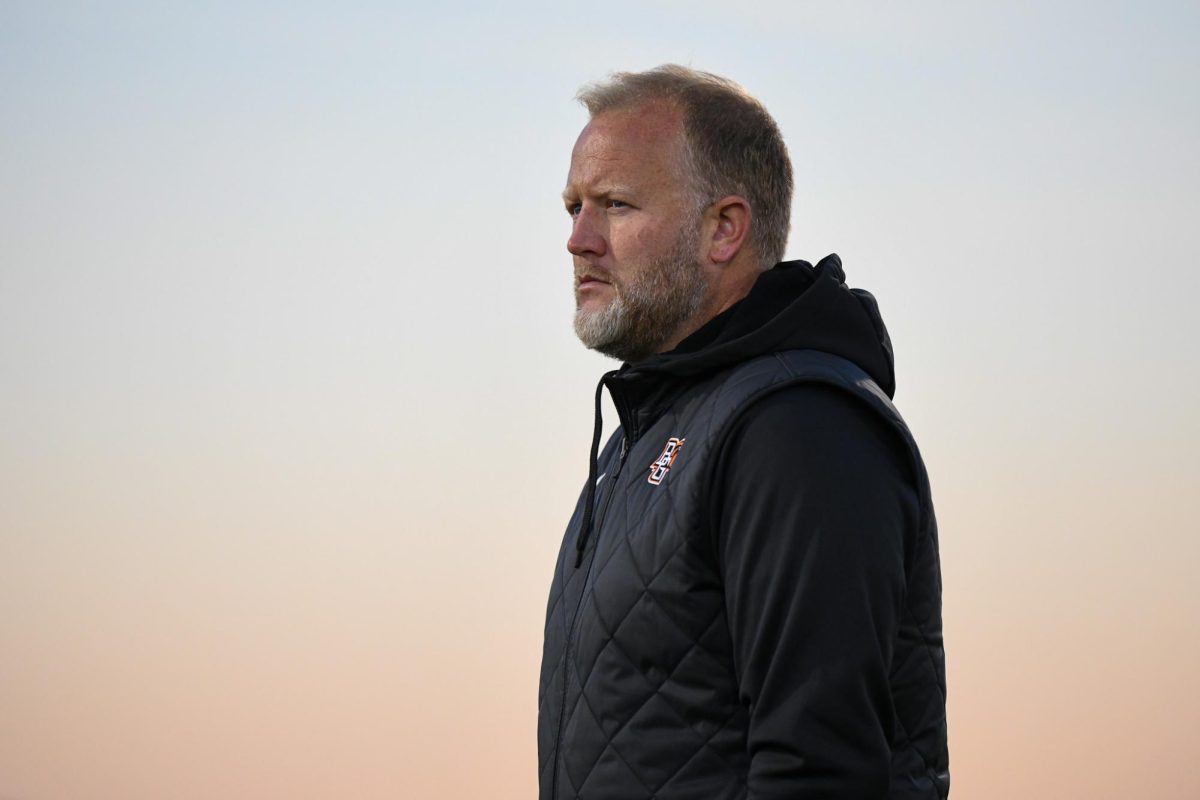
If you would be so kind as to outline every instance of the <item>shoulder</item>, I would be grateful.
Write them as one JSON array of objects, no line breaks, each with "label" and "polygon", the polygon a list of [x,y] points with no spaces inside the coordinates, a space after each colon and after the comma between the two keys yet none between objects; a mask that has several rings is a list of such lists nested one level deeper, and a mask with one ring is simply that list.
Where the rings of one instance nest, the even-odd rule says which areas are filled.
[{"label": "shoulder", "polygon": [[760,462],[793,475],[797,470],[813,472],[821,465],[851,465],[861,462],[888,464],[905,473],[909,471],[908,447],[892,423],[849,389],[825,383],[803,382],[772,391],[747,404],[733,420],[724,435],[717,460],[720,465],[732,460],[742,468]]},{"label": "shoulder", "polygon": [[782,520],[844,519],[847,525],[875,526],[885,518],[905,529],[911,528],[918,514],[918,492],[910,450],[893,423],[850,390],[828,384],[802,383],[781,388],[754,401],[728,426],[709,473],[709,519],[714,530],[743,526],[744,520],[764,518],[774,526]]},{"label": "shoulder", "polygon": [[898,564],[902,574],[905,555],[919,526],[919,493],[910,451],[891,421],[853,392],[836,386],[806,383],[784,387],[753,402],[729,427],[712,466],[707,503],[709,545],[720,570],[750,558],[782,559],[820,547],[829,569],[849,569],[844,565],[873,563],[886,573]]}]

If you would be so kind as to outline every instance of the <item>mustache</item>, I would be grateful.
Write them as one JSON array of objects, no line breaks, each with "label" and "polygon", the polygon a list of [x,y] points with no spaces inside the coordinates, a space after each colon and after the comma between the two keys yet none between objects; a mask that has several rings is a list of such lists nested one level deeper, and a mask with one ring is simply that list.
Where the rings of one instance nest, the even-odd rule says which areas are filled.
[{"label": "mustache", "polygon": [[610,284],[614,283],[611,272],[600,267],[584,264],[586,265],[576,265],[574,269],[574,277],[575,285],[578,286],[583,280],[592,279],[602,281]]}]

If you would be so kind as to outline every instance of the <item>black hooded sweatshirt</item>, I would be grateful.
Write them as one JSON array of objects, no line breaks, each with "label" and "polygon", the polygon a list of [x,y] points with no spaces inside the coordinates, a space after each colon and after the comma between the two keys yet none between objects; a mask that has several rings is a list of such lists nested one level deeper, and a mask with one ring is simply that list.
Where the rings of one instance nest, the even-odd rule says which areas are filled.
[{"label": "black hooded sweatshirt", "polygon": [[[817,351],[890,399],[895,389],[891,344],[871,295],[846,286],[839,259],[831,255],[816,265],[788,261],[763,274],[748,295],[671,350],[604,377],[622,419],[603,458],[594,442],[587,485],[568,531],[550,599],[539,714],[542,798],[940,798],[949,792],[937,536],[924,469],[910,435],[886,399],[875,405],[834,380],[796,380],[757,394],[728,415],[702,459],[683,436],[653,459],[663,442],[638,443],[698,391],[701,396],[749,361],[776,354]],[[655,515],[655,489],[625,466],[626,454],[639,455],[663,484],[676,480],[672,515]],[[694,455],[704,474],[685,474],[684,461]],[[639,506],[631,491],[651,497]],[[697,651],[712,663],[697,666]]]}]

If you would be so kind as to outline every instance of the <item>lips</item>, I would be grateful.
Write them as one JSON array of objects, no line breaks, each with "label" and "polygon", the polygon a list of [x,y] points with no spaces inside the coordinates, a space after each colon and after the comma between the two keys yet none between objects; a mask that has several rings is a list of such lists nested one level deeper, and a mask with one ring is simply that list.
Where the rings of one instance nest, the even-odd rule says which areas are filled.
[{"label": "lips", "polygon": [[585,273],[576,276],[576,288],[586,288],[609,284],[612,282],[603,277],[594,273]]}]

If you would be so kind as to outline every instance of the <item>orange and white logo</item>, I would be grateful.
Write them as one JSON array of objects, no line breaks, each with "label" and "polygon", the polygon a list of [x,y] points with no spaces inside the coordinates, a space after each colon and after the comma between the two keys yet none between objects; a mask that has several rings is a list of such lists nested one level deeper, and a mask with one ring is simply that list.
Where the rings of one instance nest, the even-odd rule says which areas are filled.
[{"label": "orange and white logo", "polygon": [[666,476],[686,439],[672,437],[667,442],[661,454],[649,467],[650,473],[647,480],[651,485],[659,485]]}]

